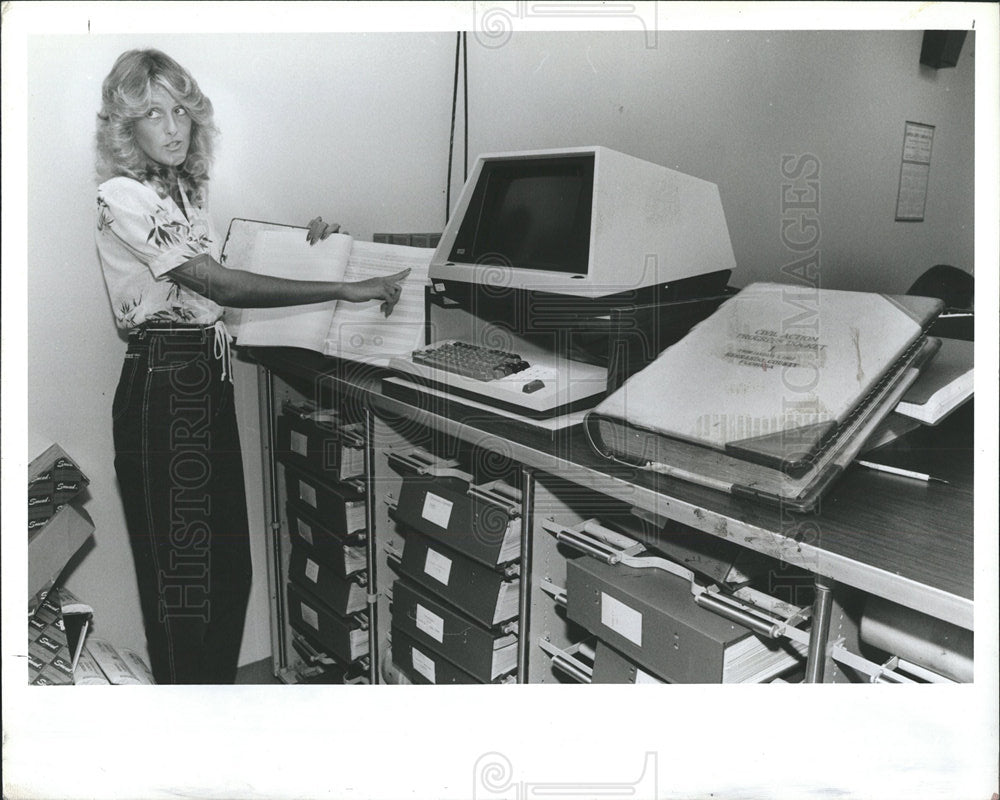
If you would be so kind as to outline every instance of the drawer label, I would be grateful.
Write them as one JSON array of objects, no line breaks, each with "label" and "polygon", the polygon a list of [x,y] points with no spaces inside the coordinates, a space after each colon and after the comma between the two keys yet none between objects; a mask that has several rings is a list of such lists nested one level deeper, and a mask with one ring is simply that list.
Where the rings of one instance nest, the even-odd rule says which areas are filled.
[{"label": "drawer label", "polygon": [[601,596],[601,620],[602,624],[637,645],[642,647],[642,614],[608,594],[602,591]]},{"label": "drawer label", "polygon": [[453,502],[447,500],[428,491],[425,497],[422,513],[422,518],[443,529],[447,529],[452,511],[453,507]]},{"label": "drawer label", "polygon": [[425,561],[424,569],[425,573],[429,575],[441,583],[447,586],[449,582],[452,560],[431,549],[428,549]]},{"label": "drawer label", "polygon": [[435,672],[435,665],[433,661],[415,647],[411,647],[412,661],[414,669],[432,683],[436,683]]},{"label": "drawer label", "polygon": [[311,559],[307,558],[305,568],[305,574],[308,579],[313,582],[317,582],[319,571],[319,565]]},{"label": "drawer label", "polygon": [[418,603],[416,606],[416,622],[417,628],[433,638],[440,643],[443,643],[444,627],[444,622],[443,618],[427,609]]},{"label": "drawer label", "polygon": [[301,481],[299,484],[299,498],[312,507],[317,508],[317,498],[316,489],[312,486]]},{"label": "drawer label", "polygon": [[308,437],[300,432],[296,431],[290,431],[290,447],[291,451],[300,455],[306,457],[308,453]]},{"label": "drawer label", "polygon": [[318,613],[313,609],[304,603],[301,603],[301,613],[304,621],[318,631],[319,629],[319,624]]},{"label": "drawer label", "polygon": [[311,545],[314,544],[313,533],[310,525],[299,518],[297,528],[300,537]]}]

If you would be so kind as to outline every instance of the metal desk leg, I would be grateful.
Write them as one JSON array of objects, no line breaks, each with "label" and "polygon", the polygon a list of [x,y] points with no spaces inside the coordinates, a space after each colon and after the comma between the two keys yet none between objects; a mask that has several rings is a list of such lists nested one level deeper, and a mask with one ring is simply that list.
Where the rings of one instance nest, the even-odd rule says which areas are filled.
[{"label": "metal desk leg", "polygon": [[282,564],[281,522],[280,524],[277,466],[274,455],[275,439],[275,423],[274,382],[272,372],[258,365],[258,382],[264,491],[264,515],[267,528],[266,550],[267,554],[267,571],[270,614],[270,632],[273,672],[278,676],[289,664],[286,630],[287,613],[285,608],[284,579]]},{"label": "metal desk leg", "polygon": [[826,659],[833,598],[832,592],[834,583],[824,576],[816,575],[814,580],[815,590],[815,595],[813,607],[813,622],[805,671],[804,682],[809,683],[822,683],[824,678],[824,671]]},{"label": "metal desk leg", "polygon": [[374,442],[374,415],[370,408],[364,410],[364,469],[366,536],[366,565],[367,569],[369,654],[369,685],[377,685],[379,676],[378,646],[378,609],[377,604],[378,594],[376,570],[375,513],[375,488],[374,469],[375,465]]},{"label": "metal desk leg", "polygon": [[523,684],[528,682],[528,662],[532,567],[533,513],[535,485],[534,480],[534,469],[522,466],[522,495],[521,518],[520,559],[520,585],[518,627],[517,672],[517,683]]}]

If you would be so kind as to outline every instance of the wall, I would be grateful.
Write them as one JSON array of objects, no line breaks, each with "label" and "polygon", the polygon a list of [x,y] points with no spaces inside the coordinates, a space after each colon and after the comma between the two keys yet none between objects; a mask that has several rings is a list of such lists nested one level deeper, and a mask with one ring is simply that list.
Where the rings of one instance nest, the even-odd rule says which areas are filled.
[{"label": "wall", "polygon": [[[782,157],[813,155],[819,163],[819,281],[830,288],[904,292],[919,274],[935,263],[949,263],[973,271],[973,119],[975,51],[974,36],[968,35],[957,68],[935,71],[918,64],[923,32],[669,32],[659,31],[651,48],[644,33],[515,33],[503,47],[488,47],[469,35],[470,152],[602,144],[719,184],[736,258],[735,284],[781,279],[780,267],[798,257],[781,242],[782,205]],[[905,121],[935,125],[926,218],[921,224],[893,221]],[[812,238],[810,229],[790,233],[802,242]]]},{"label": "wall", "polygon": [[[93,245],[92,137],[101,81],[120,51],[136,46],[159,46],[190,68],[214,103],[223,136],[213,182],[213,210],[221,228],[234,216],[301,223],[320,213],[364,239],[377,230],[440,230],[443,224],[455,35],[441,34],[94,36],[31,38],[28,53],[28,424],[31,429],[64,445],[92,479],[90,509],[97,527],[94,546],[72,572],[68,587],[94,605],[100,635],[128,647],[144,647],[134,579],[112,464],[109,409],[125,344],[114,328]],[[504,47],[488,48],[469,35],[470,153],[600,143],[719,183],[739,268],[733,283],[780,278],[780,268],[795,256],[781,242],[781,156],[814,155],[820,163],[820,276],[826,287],[903,291],[924,268],[943,261],[972,270],[972,148],[974,40],[967,40],[958,68],[936,72],[919,67],[920,32],[868,33],[659,33],[651,49],[640,34],[515,34]],[[926,222],[905,224],[892,221],[905,120],[936,125]],[[256,582],[242,656],[243,663],[268,655],[267,606],[259,480],[253,476],[249,492],[255,539]],[[253,367],[242,363],[238,375],[247,475],[259,475]]]}]

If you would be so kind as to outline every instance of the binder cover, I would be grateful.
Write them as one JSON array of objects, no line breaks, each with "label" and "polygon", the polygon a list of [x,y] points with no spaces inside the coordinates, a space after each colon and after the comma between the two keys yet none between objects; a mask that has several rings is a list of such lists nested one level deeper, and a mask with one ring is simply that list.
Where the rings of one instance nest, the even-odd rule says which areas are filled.
[{"label": "binder cover", "polygon": [[610,309],[608,392],[614,391],[632,375],[649,365],[663,350],[683,338],[691,328],[715,311],[723,302],[734,294],[735,289],[728,292],[664,302],[633,305]]},{"label": "binder cover", "polygon": [[[891,373],[871,393],[822,448],[807,459],[809,466],[800,476],[794,477],[780,467],[761,464],[733,454],[666,435],[658,431],[637,426],[626,420],[604,416],[596,411],[585,419],[585,430],[595,451],[603,456],[722,491],[798,512],[812,511],[843,471],[848,467],[919,375],[920,367],[934,354],[938,339],[919,339],[904,356],[898,370]],[[790,432],[783,446],[795,452],[799,446],[795,432]]]},{"label": "binder cover", "polygon": [[506,580],[501,573],[491,570],[461,554],[443,547],[415,532],[411,532],[406,535],[399,572],[485,626],[492,627],[517,616],[518,606],[519,579]]},{"label": "binder cover", "polygon": [[882,381],[944,307],[939,299],[832,290],[771,283],[754,283],[735,295],[643,370],[634,375],[595,409],[596,416],[622,420],[637,428],[725,453],[799,477],[810,468],[817,453]]},{"label": "binder cover", "polygon": [[516,668],[517,641],[515,636],[486,628],[438,600],[429,592],[404,580],[394,582],[392,605],[392,624],[423,648],[439,655],[482,682],[489,683]]},{"label": "binder cover", "polygon": [[404,477],[398,505],[394,515],[396,519],[424,535],[491,568],[517,558],[520,529],[520,519],[511,519],[506,509],[481,500],[474,499],[467,494],[467,485],[454,479],[409,475]]},{"label": "binder cover", "polygon": [[367,603],[365,589],[356,583],[337,574],[329,567],[316,560],[311,552],[304,547],[292,546],[289,568],[289,580],[319,600],[331,610],[344,617],[365,610]]},{"label": "binder cover", "polygon": [[587,556],[567,561],[567,614],[570,620],[576,622],[643,668],[673,683],[706,683],[755,682],[767,679],[798,663],[798,656],[775,644],[763,642],[748,629],[697,605],[686,580],[660,570],[612,566]]}]

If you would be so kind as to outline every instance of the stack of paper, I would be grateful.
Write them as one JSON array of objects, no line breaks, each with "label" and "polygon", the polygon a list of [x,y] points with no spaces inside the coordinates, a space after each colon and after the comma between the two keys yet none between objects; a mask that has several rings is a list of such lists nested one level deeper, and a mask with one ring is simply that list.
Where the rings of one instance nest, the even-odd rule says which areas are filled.
[{"label": "stack of paper", "polygon": [[925,368],[897,406],[895,411],[928,425],[936,425],[973,395],[974,385],[974,342],[952,339],[941,339],[940,350]]}]

